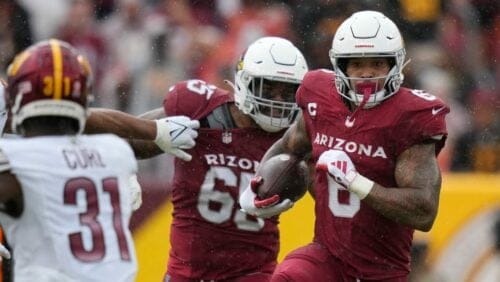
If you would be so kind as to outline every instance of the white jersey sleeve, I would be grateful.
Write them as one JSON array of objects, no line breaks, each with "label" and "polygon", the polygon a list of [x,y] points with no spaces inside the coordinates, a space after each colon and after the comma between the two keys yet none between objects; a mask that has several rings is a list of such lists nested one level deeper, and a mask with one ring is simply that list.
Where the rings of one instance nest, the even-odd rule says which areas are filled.
[{"label": "white jersey sleeve", "polygon": [[0,221],[11,244],[16,261],[14,272],[16,281],[30,281],[34,277],[38,277],[37,281],[134,281],[137,269],[135,252],[132,236],[128,227],[132,211],[129,186],[129,178],[137,172],[137,163],[130,147],[125,141],[113,135],[41,137],[6,140],[0,140],[0,146],[11,170],[21,184],[24,200],[24,208],[20,217],[16,218],[0,213]]},{"label": "white jersey sleeve", "polygon": [[7,111],[5,103],[5,89],[2,83],[0,83],[0,137],[2,134],[6,123],[7,117]]},{"label": "white jersey sleeve", "polygon": [[0,146],[0,173],[6,171],[10,170],[10,165],[6,155],[5,155]]}]

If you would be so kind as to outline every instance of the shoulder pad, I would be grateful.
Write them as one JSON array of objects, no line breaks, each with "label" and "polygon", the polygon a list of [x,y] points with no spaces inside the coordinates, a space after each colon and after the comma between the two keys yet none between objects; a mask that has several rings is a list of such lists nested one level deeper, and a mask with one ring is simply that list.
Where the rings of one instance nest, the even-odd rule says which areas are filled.
[{"label": "shoulder pad", "polygon": [[227,91],[205,82],[205,81],[194,79],[180,82],[171,87],[164,100],[164,109],[167,116],[180,115],[184,115],[194,119],[199,119],[205,117],[207,114],[220,105],[227,102],[233,101],[232,96]]}]

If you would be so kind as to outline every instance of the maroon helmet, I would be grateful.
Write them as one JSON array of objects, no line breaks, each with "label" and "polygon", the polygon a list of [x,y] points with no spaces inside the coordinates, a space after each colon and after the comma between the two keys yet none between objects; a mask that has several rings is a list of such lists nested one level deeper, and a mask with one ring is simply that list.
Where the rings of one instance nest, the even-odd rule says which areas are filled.
[{"label": "maroon helmet", "polygon": [[26,118],[41,116],[59,116],[72,118],[79,121],[79,130],[82,131],[85,125],[87,104],[92,78],[91,68],[87,60],[69,44],[60,40],[50,39],[33,45],[16,56],[12,63],[7,70],[8,81],[6,95],[8,106],[12,114],[12,130],[18,133],[18,128]]}]

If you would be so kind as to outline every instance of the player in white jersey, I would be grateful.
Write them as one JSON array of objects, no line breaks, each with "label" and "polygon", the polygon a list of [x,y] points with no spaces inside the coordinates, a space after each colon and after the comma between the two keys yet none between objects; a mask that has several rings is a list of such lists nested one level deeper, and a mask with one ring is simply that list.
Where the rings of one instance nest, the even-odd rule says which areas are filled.
[{"label": "player in white jersey", "polygon": [[[1,260],[0,266],[1,270],[0,271],[1,281],[10,281],[11,267],[10,261],[4,262],[5,259],[11,259],[11,254],[7,246],[4,245],[5,241],[5,237],[3,231],[0,226],[0,233],[1,237],[0,244],[0,262]],[[7,121],[7,111],[5,103],[5,88],[4,81],[0,79],[0,137],[2,137],[4,128]]]},{"label": "player in white jersey", "polygon": [[136,259],[132,237],[128,227],[132,209],[130,189],[132,179],[137,170],[137,164],[130,146],[123,140],[113,135],[81,135],[86,118],[87,96],[91,81],[91,72],[87,61],[68,44],[57,40],[49,40],[34,45],[17,56],[8,70],[7,107],[12,115],[12,130],[23,137],[15,140],[0,139],[0,220],[13,251],[14,259],[14,281],[134,281],[137,269]]},{"label": "player in white jersey", "polygon": [[19,197],[11,196],[6,198],[3,191],[1,197],[5,204],[11,202],[0,216],[0,221],[15,255],[14,272],[16,281],[38,281],[47,274],[46,281],[60,281],[63,276],[72,281],[133,281],[136,273],[136,262],[132,237],[128,227],[132,209],[130,204],[129,179],[138,169],[133,153],[127,143],[114,135],[95,135],[91,136],[53,136],[5,140],[0,141],[0,159],[2,175],[2,181],[16,178],[21,189],[17,190]]}]

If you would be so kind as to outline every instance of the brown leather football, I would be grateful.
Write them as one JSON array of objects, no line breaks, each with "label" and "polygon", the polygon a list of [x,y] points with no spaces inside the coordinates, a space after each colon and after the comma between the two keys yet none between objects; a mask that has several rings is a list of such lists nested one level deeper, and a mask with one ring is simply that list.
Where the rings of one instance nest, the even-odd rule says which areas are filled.
[{"label": "brown leather football", "polygon": [[294,202],[300,199],[305,193],[307,189],[308,177],[308,168],[305,162],[300,160],[293,155],[287,154],[279,154],[260,164],[256,174],[257,176],[261,176],[263,180],[257,189],[257,194],[260,199],[264,199],[272,196],[276,194],[280,195],[280,200],[287,198]]}]

